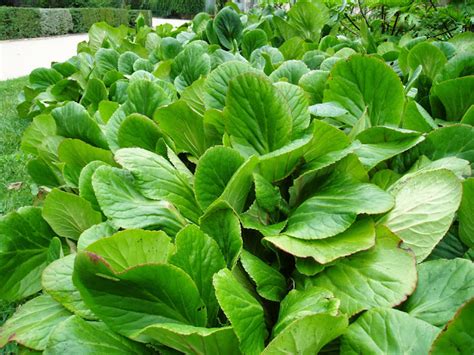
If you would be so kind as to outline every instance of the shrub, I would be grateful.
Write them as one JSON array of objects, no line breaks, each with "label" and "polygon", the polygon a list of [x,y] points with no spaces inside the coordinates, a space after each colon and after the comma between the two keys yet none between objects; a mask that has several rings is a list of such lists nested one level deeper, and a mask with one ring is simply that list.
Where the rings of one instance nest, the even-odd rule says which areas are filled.
[{"label": "shrub", "polygon": [[205,0],[149,0],[149,8],[152,10],[153,14],[162,17],[181,17],[190,18],[194,15],[204,10],[205,6]]},{"label": "shrub", "polygon": [[25,8],[16,8],[0,7],[0,40],[8,39],[37,37],[40,36],[40,27],[41,17],[39,9]]},{"label": "shrub", "polygon": [[49,36],[53,35],[64,34],[72,32],[73,28],[73,24],[72,17],[68,9],[40,9],[40,32],[41,36]]},{"label": "shrub", "polygon": [[151,11],[143,10],[134,10],[107,8],[79,8],[61,9],[0,7],[0,40],[22,38],[29,38],[56,35],[61,35],[69,33],[86,33],[94,23],[105,21],[112,26],[129,25],[134,26],[136,19],[141,12],[145,19],[145,23],[151,25]]}]

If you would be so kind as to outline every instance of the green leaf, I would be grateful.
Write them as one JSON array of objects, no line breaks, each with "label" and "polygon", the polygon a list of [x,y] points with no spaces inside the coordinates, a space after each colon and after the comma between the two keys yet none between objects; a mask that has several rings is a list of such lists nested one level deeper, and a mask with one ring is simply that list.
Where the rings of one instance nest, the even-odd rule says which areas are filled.
[{"label": "green leaf", "polygon": [[[331,75],[328,81],[328,88],[324,93],[324,102],[333,101],[340,103],[344,108],[348,110],[353,121],[354,122],[358,120],[366,110],[370,119],[372,126],[383,125],[399,125],[404,106],[404,89],[402,84],[395,72],[382,61],[374,57],[369,57],[358,55],[353,55],[349,59],[339,61],[331,71]],[[387,91],[391,95],[386,95]]]},{"label": "green leaf", "polygon": [[270,213],[274,212],[280,208],[281,208],[283,203],[279,188],[275,186],[259,174],[254,173],[255,194],[255,198],[257,203],[259,207]]},{"label": "green leaf", "polygon": [[327,238],[343,232],[354,222],[358,214],[377,214],[385,212],[389,210],[393,207],[393,198],[374,184],[361,183],[353,179],[342,176],[336,176],[329,180],[319,189],[315,195],[305,201],[290,215],[287,228],[284,233],[295,238],[312,240]]},{"label": "green leaf", "polygon": [[88,82],[83,95],[80,102],[83,105],[87,107],[92,104],[93,110],[97,110],[99,103],[104,100],[107,100],[108,96],[107,88],[104,83],[100,80],[95,78],[91,78]]},{"label": "green leaf", "polygon": [[249,72],[258,72],[247,63],[239,61],[230,61],[220,65],[209,74],[205,82],[204,91],[204,100],[207,108],[209,109],[214,108],[220,110],[224,108],[226,102],[226,98],[230,83],[232,79],[241,74]]},{"label": "green leaf", "polygon": [[173,237],[186,223],[186,222],[173,205],[166,201],[156,201],[148,199],[139,193],[133,184],[133,180],[129,174],[122,170],[105,166],[97,169],[93,176],[92,180],[93,188],[100,206],[102,210],[114,226],[122,228],[144,228],[149,227],[160,228]]},{"label": "green leaf", "polygon": [[146,264],[128,269],[119,273],[114,272],[103,258],[96,254],[89,252],[81,252],[77,254],[74,270],[73,280],[87,306],[103,321],[113,330],[128,337],[132,337],[147,326],[158,323],[180,323],[198,326],[205,326],[207,319],[205,306],[199,296],[198,290],[191,278],[182,270],[174,266],[166,264]]},{"label": "green leaf", "polygon": [[64,320],[72,316],[68,311],[55,301],[49,295],[41,295],[27,302],[18,309],[7,321],[0,329],[0,347],[4,347],[9,341],[14,341],[22,345],[35,350],[44,350],[51,332],[54,328]]},{"label": "green leaf", "polygon": [[245,354],[259,354],[264,348],[264,343],[267,333],[265,326],[264,315],[264,310],[257,300],[241,285],[228,269],[224,269],[215,274],[213,283],[216,290],[216,295],[220,305],[228,319],[229,319],[240,342],[240,350]]},{"label": "green leaf", "polygon": [[442,103],[446,112],[446,119],[449,121],[460,121],[463,116],[472,105],[474,101],[474,76],[471,75],[442,82],[434,86],[432,90],[432,96],[429,98],[437,97]]},{"label": "green leaf", "polygon": [[56,124],[54,118],[49,114],[41,114],[33,118],[33,122],[27,127],[23,134],[21,142],[21,150],[28,153],[39,155],[40,147],[44,141],[47,137],[56,135]]},{"label": "green leaf", "polygon": [[348,320],[346,315],[342,315],[334,316],[326,314],[313,314],[297,320],[292,323],[276,337],[272,340],[262,353],[264,355],[289,353],[290,354],[309,354],[318,353],[324,346],[344,333],[348,324]]},{"label": "green leaf", "polygon": [[85,319],[97,319],[94,315],[83,302],[79,292],[73,284],[72,278],[75,256],[75,254],[70,254],[49,264],[43,272],[42,275],[42,284],[43,290],[64,307],[71,312]]},{"label": "green leaf", "polygon": [[60,236],[72,239],[77,240],[82,232],[94,225],[102,222],[102,217],[101,213],[94,210],[89,202],[81,197],[71,193],[64,192],[55,188],[47,196],[45,200],[42,214],[44,218],[55,232]]},{"label": "green leaf", "polygon": [[415,101],[409,101],[406,106],[403,116],[403,120],[402,124],[405,129],[413,130],[421,132],[429,132],[437,128],[437,126],[428,112],[420,105]]},{"label": "green leaf", "polygon": [[214,322],[219,308],[212,283],[213,274],[226,267],[226,263],[217,243],[210,237],[205,234],[195,225],[189,225],[180,231],[175,238],[176,251],[170,258],[170,263],[181,268],[193,279],[208,310],[208,322],[212,325]]},{"label": "green leaf", "polygon": [[128,51],[121,54],[118,60],[118,70],[122,73],[127,75],[131,75],[134,72],[133,65],[140,57],[135,53],[130,51]]},{"label": "green leaf", "polygon": [[107,221],[93,226],[88,229],[81,234],[78,240],[77,245],[77,250],[83,250],[89,245],[102,238],[113,235],[118,229],[114,227]]},{"label": "green leaf", "polygon": [[355,139],[359,140],[362,144],[355,151],[361,161],[369,170],[373,168],[379,163],[410,149],[425,139],[417,132],[388,127],[371,127],[358,134]]},{"label": "green leaf", "polygon": [[424,262],[418,266],[418,284],[414,293],[403,306],[404,310],[414,317],[421,319],[438,327],[443,327],[454,315],[459,307],[464,303],[474,297],[474,267],[471,261],[463,259],[455,259],[449,260],[441,259]]},{"label": "green leaf", "polygon": [[409,251],[400,248],[399,239],[384,227],[379,227],[376,231],[377,235],[375,247],[367,251],[359,253],[349,258],[342,259],[332,266],[328,267],[322,272],[309,280],[312,285],[321,287],[330,291],[341,301],[340,310],[350,316],[375,307],[392,307],[401,303],[412,293],[415,288],[417,279],[414,257]]},{"label": "green leaf", "polygon": [[470,300],[458,310],[456,314],[434,341],[431,348],[430,353],[434,355],[453,354],[461,352],[470,353],[474,352],[474,337],[472,331],[472,319],[474,319],[474,300]]},{"label": "green leaf", "polygon": [[268,41],[267,33],[263,30],[258,28],[245,32],[242,39],[242,55],[249,60],[252,53],[255,49],[265,46]]},{"label": "green leaf", "polygon": [[101,161],[93,161],[86,165],[82,170],[79,177],[79,196],[88,201],[91,205],[96,211],[100,211],[100,207],[98,204],[95,194],[93,190],[92,181],[92,177],[94,173],[98,167],[108,165]]},{"label": "green leaf", "polygon": [[216,241],[226,261],[228,267],[231,268],[235,265],[242,249],[243,242],[241,235],[241,228],[239,219],[234,210],[225,202],[221,201],[212,205],[200,219],[200,224],[201,230]]},{"label": "green leaf", "polygon": [[301,87],[287,83],[283,82],[279,82],[275,84],[280,94],[284,97],[290,109],[290,113],[292,118],[292,132],[291,139],[293,140],[301,137],[306,129],[309,127],[310,121],[310,115],[308,109],[308,100],[304,91]]},{"label": "green leaf", "polygon": [[156,83],[143,79],[131,82],[127,89],[128,99],[124,106],[126,115],[129,115],[133,113],[138,113],[153,119],[156,110],[162,106],[170,103],[170,99],[163,89]]},{"label": "green leaf", "polygon": [[174,79],[174,84],[178,92],[183,92],[183,90],[191,85],[202,77],[207,75],[211,69],[211,62],[210,57],[205,48],[198,43],[187,45],[183,51],[179,53],[171,65],[171,75]]},{"label": "green leaf", "polygon": [[474,178],[469,178],[463,182],[463,192],[461,204],[458,212],[459,226],[459,235],[462,241],[469,247],[474,248]]},{"label": "green leaf", "polygon": [[50,334],[44,354],[49,355],[69,353],[96,353],[119,354],[147,354],[152,352],[144,345],[137,343],[123,337],[112,331],[103,322],[88,322],[76,316],[72,316],[58,325]]},{"label": "green leaf", "polygon": [[147,264],[157,264],[166,263],[169,257],[174,250],[171,240],[163,231],[150,231],[135,229],[127,229],[106,237],[102,238],[87,246],[86,251],[99,255],[108,263],[108,266],[116,272],[121,272],[136,266]]},{"label": "green leaf", "polygon": [[241,22],[240,17],[231,7],[225,7],[217,14],[213,22],[213,27],[216,34],[220,42],[224,47],[228,49],[232,49],[235,47],[234,42],[236,41],[240,41],[243,29],[243,26]]},{"label": "green leaf", "polygon": [[29,74],[29,80],[32,89],[36,89],[45,90],[50,86],[60,81],[63,77],[59,72],[54,69],[50,68],[38,68],[34,70]]},{"label": "green leaf", "polygon": [[421,42],[412,48],[409,53],[407,60],[410,67],[412,71],[416,69],[420,64],[422,67],[422,73],[426,76],[432,81],[436,76],[443,68],[447,61],[446,57],[442,51],[434,45],[430,43],[426,42]]},{"label": "green leaf", "polygon": [[271,243],[280,249],[295,256],[304,258],[309,257],[321,264],[327,264],[339,258],[353,254],[370,248],[375,245],[375,229],[372,220],[368,219],[363,219],[352,224],[346,231],[329,238],[314,240],[304,240],[292,237],[282,234],[282,235],[266,237],[265,240]]},{"label": "green leaf", "polygon": [[126,148],[118,150],[115,154],[115,158],[118,163],[131,172],[135,179],[135,186],[142,195],[150,199],[160,201],[167,201],[171,203],[181,212],[183,216],[194,222],[197,222],[202,213],[196,200],[194,194],[192,187],[176,168],[167,160],[161,156],[143,149],[137,148]]},{"label": "green leaf", "polygon": [[78,139],[65,139],[59,144],[58,153],[60,161],[64,163],[63,174],[70,185],[74,187],[78,185],[81,171],[86,165],[93,161],[101,161],[111,165],[115,166],[116,164],[110,151],[94,147]]},{"label": "green leaf", "polygon": [[268,300],[278,302],[283,298],[287,290],[286,279],[280,272],[256,256],[244,250],[243,250],[240,259],[243,267],[250,277],[255,283],[257,287],[257,293],[262,297]]},{"label": "green leaf", "polygon": [[201,208],[205,209],[211,205],[224,191],[232,177],[244,162],[244,160],[240,154],[234,150],[230,148],[220,146],[216,146],[209,149],[202,155],[196,167],[194,188],[197,200]]},{"label": "green leaf", "polygon": [[121,122],[117,137],[118,139],[118,145],[123,148],[132,147],[139,147],[151,151],[155,151],[156,144],[162,135],[157,125],[151,120],[145,116],[138,114],[131,114]]},{"label": "green leaf", "polygon": [[242,354],[239,350],[239,342],[232,328],[233,327],[209,328],[203,328],[180,324],[160,324],[152,325],[144,329],[142,334],[155,340],[161,344],[165,345],[183,353],[188,354],[194,353],[197,354],[234,355]]},{"label": "green leaf", "polygon": [[65,106],[54,109],[51,113],[56,123],[57,129],[57,134],[69,138],[76,138],[100,148],[108,149],[108,145],[105,137],[98,125],[90,116],[84,107],[77,103],[73,102],[69,102]]},{"label": "green leaf", "polygon": [[288,105],[273,86],[268,78],[260,74],[246,73],[238,76],[231,81],[228,93],[224,112],[226,121],[226,130],[231,137],[232,144],[247,156],[257,153],[261,155],[281,148],[288,143],[291,133],[291,117]]},{"label": "green leaf", "polygon": [[404,243],[415,253],[418,263],[424,260],[435,246],[447,232],[454,218],[455,213],[461,201],[462,191],[462,185],[458,178],[450,171],[443,169],[441,170],[423,171],[405,176],[392,185],[389,190],[395,196],[395,207],[377,223],[385,225],[402,239]]},{"label": "green leaf", "polygon": [[41,290],[41,274],[48,263],[48,249],[52,246],[52,242],[55,238],[55,233],[41,216],[41,209],[33,207],[24,207],[15,212],[12,212],[0,218],[0,298],[11,302],[17,300],[30,296]]},{"label": "green leaf", "polygon": [[329,20],[329,10],[322,2],[299,2],[293,5],[288,13],[289,20],[289,24],[295,28],[306,41],[318,42],[322,28]]},{"label": "green leaf", "polygon": [[325,313],[333,316],[337,315],[340,301],[333,296],[333,295],[330,291],[317,287],[311,287],[304,290],[295,290],[290,291],[280,304],[280,309],[278,319],[273,329],[273,338],[280,334],[294,322],[307,316],[312,315]]},{"label": "green leaf", "polygon": [[342,338],[341,352],[347,354],[351,353],[366,354],[427,354],[432,342],[436,337],[440,330],[430,324],[412,317],[405,313],[394,309],[382,308],[376,308],[368,311],[351,324]]},{"label": "green leaf", "polygon": [[182,100],[178,100],[172,104],[158,110],[153,118],[158,124],[161,130],[173,140],[178,151],[176,152],[187,152],[198,158],[202,155],[213,142],[209,140],[206,134],[203,119],[200,115],[191,109],[186,102]]},{"label": "green leaf", "polygon": [[309,69],[303,61],[295,60],[289,60],[291,61],[286,61],[281,64],[276,70],[271,73],[270,78],[275,83],[282,80],[291,84],[297,85],[303,75],[307,74],[309,71]]}]

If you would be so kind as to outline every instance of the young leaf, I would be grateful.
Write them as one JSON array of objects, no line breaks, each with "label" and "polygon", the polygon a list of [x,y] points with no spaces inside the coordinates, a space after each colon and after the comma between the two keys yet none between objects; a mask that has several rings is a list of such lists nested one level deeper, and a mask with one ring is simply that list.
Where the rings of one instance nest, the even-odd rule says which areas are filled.
[{"label": "young leaf", "polygon": [[45,200],[42,213],[43,217],[57,234],[64,237],[77,240],[82,232],[94,225],[102,222],[102,217],[101,213],[94,210],[89,202],[79,196],[55,189],[48,194]]},{"label": "young leaf", "polygon": [[27,302],[12,315],[0,329],[0,347],[4,347],[9,341],[14,341],[22,345],[35,350],[44,350],[51,332],[57,325],[71,316],[71,313],[69,312],[48,295],[41,295]]},{"label": "young leaf", "polygon": [[265,326],[264,315],[264,309],[259,303],[237,280],[228,269],[222,269],[219,273],[215,274],[213,283],[216,290],[216,296],[222,309],[230,321],[237,336],[240,342],[240,350],[246,354],[260,354],[264,347],[264,343],[267,333]]}]

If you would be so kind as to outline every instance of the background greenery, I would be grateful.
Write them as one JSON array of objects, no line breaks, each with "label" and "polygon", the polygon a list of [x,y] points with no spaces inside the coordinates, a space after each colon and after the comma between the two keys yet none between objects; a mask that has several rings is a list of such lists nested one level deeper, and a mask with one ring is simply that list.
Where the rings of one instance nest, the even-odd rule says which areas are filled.
[{"label": "background greenery", "polygon": [[151,25],[152,16],[150,11],[144,10],[134,10],[110,8],[80,8],[58,9],[11,7],[0,7],[0,40],[20,38],[30,38],[57,35],[61,35],[69,33],[86,33],[94,23],[103,21],[113,26],[127,25],[134,26],[138,14],[142,13],[147,24]]}]

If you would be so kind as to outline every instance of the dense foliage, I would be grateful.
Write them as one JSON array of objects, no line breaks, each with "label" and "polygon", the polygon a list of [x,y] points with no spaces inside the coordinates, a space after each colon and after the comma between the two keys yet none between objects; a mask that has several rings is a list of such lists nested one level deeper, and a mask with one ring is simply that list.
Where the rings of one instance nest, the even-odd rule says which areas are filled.
[{"label": "dense foliage", "polygon": [[27,8],[0,7],[0,40],[22,38],[29,38],[62,35],[70,33],[86,33],[94,23],[104,21],[113,26],[118,26],[123,25],[130,26],[134,26],[137,18],[141,13],[147,24],[151,26],[152,16],[150,11],[140,10],[133,10],[109,8],[77,8],[61,9]]},{"label": "dense foliage", "polygon": [[473,353],[474,241],[474,180],[471,169],[474,162],[474,33],[465,32],[445,41],[410,36],[376,36],[364,20],[358,22],[358,35],[338,35],[342,25],[335,13],[319,1],[299,2],[288,11],[256,10],[244,15],[227,6],[214,18],[201,13],[187,26],[176,29],[165,25],[152,30],[139,19],[135,29],[97,24],[90,29],[88,42],[79,46],[77,55],[66,62],[32,71],[18,111],[33,120],[22,139],[22,149],[32,155],[27,170],[47,197],[36,207],[25,207],[0,219],[0,297],[11,302],[27,300],[0,330],[0,346],[10,341],[50,354],[124,353],[273,354],[311,354],[319,352],[398,354],[447,354],[458,348]]}]

